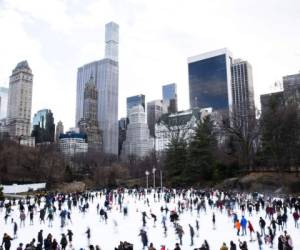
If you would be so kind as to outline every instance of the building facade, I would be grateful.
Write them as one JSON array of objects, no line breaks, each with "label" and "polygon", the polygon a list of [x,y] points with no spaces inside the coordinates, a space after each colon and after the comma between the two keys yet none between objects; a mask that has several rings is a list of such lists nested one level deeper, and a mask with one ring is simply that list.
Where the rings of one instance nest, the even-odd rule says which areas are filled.
[{"label": "building facade", "polygon": [[231,87],[232,85],[232,108],[234,120],[232,121],[238,126],[242,127],[245,133],[253,126],[253,122],[255,118],[255,113],[254,94],[252,72],[252,67],[247,61],[243,61],[239,59],[233,61],[234,62],[231,69],[232,82]]},{"label": "building facade", "polygon": [[204,119],[208,115],[212,115],[212,108],[205,108],[203,109],[197,108],[186,110],[175,113],[171,113],[162,115],[158,122],[156,123],[155,128],[155,151],[165,151],[168,147],[168,145],[173,137],[180,136],[184,138],[189,141],[194,134],[198,122]]},{"label": "building facade", "polygon": [[84,93],[85,85],[92,75],[94,78],[98,93],[98,112],[97,116],[100,127],[103,133],[103,150],[105,153],[117,155],[118,153],[118,86],[119,76],[118,53],[118,48],[119,38],[118,34],[119,26],[115,23],[111,22],[106,25],[105,42],[105,59],[89,63],[79,68],[77,74],[77,83],[76,106],[76,126],[82,117],[83,119],[83,111]]},{"label": "building facade", "polygon": [[176,113],[178,110],[177,91],[177,87],[176,83],[172,83],[172,84],[163,85],[162,88],[163,101],[165,105],[166,109],[165,111],[164,109],[164,113]]},{"label": "building facade", "polygon": [[212,107],[214,111],[224,114],[231,112],[232,102],[231,79],[232,56],[230,51],[226,49],[217,50],[188,58],[189,93],[190,99],[190,107],[193,108],[197,107],[201,109],[202,108]]},{"label": "building facade", "polygon": [[149,128],[150,134],[150,136],[154,137],[155,135],[155,126],[156,122],[160,119],[161,116],[164,112],[164,101],[162,100],[153,100],[155,101],[148,102],[147,105],[147,123]]},{"label": "building facade", "polygon": [[81,133],[87,135],[88,149],[91,151],[98,151],[98,152],[102,150],[102,141],[101,132],[99,128],[97,116],[98,112],[98,92],[93,77],[91,76],[89,81],[85,85],[84,95],[83,114],[83,118],[78,122],[78,126]]},{"label": "building facade", "polygon": [[288,75],[283,77],[283,83],[284,95],[285,101],[290,102],[295,102],[299,104],[300,106],[300,71],[298,74]]},{"label": "building facade", "polygon": [[59,149],[65,156],[69,156],[70,157],[80,153],[87,153],[88,149],[88,144],[86,141],[86,135],[78,133],[75,133],[70,131],[64,134],[60,134],[59,139],[59,144],[58,142]]},{"label": "building facade", "polygon": [[127,127],[126,138],[123,144],[122,149],[122,158],[125,159],[130,155],[134,155],[138,157],[144,157],[151,152],[154,148],[154,140],[150,135],[148,127],[145,118],[145,112],[144,108],[140,105],[132,107],[129,112],[129,119],[130,121]]},{"label": "building facade", "polygon": [[64,126],[62,122],[63,121],[59,121],[56,126],[55,137],[55,141],[58,142],[59,140],[60,133],[61,134],[65,133],[64,132]]},{"label": "building facade", "polygon": [[33,126],[31,136],[35,138],[35,144],[48,142],[53,144],[54,140],[55,132],[55,127],[53,114],[50,109],[42,109],[44,110],[40,110],[34,115],[32,124]]},{"label": "building facade", "polygon": [[121,155],[122,150],[122,146],[124,142],[126,139],[126,133],[128,122],[129,124],[129,120],[126,116],[126,118],[121,118],[119,121],[119,155]]},{"label": "building facade", "polygon": [[29,66],[27,61],[23,61],[18,63],[16,67],[12,72],[12,74],[10,77],[8,98],[7,113],[7,124],[10,136],[29,136],[31,128],[30,123],[31,118],[32,98],[32,94],[33,76],[32,71]]},{"label": "building facade", "polygon": [[132,97],[127,97],[126,101],[127,107],[127,117],[129,117],[129,113],[130,109],[131,109],[136,106],[141,105],[144,109],[145,112],[145,95],[141,94],[140,95],[130,96]]},{"label": "building facade", "polygon": [[7,116],[7,111],[8,95],[8,91],[9,89],[4,87],[0,87],[0,120],[6,118]]}]

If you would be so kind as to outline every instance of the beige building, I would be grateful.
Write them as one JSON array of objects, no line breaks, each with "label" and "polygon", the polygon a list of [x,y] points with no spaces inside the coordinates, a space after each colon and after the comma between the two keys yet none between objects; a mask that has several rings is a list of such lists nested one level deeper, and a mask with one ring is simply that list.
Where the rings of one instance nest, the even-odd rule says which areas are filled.
[{"label": "beige building", "polygon": [[8,98],[7,113],[7,126],[10,136],[14,137],[17,136],[30,136],[30,128],[31,130],[30,122],[31,118],[32,98],[32,92],[33,76],[32,71],[28,65],[27,61],[23,61],[18,63],[16,67],[12,72],[12,74],[10,77]]},{"label": "beige building", "polygon": [[59,121],[56,126],[55,141],[58,142],[59,140],[60,133],[61,134],[65,133],[64,132],[64,127],[62,121]]},{"label": "beige building", "polygon": [[87,135],[88,149],[90,151],[102,151],[102,137],[97,118],[98,108],[98,93],[97,88],[95,84],[94,78],[91,76],[89,81],[85,85],[84,95],[83,112],[83,118],[78,122],[78,126],[81,133]]}]

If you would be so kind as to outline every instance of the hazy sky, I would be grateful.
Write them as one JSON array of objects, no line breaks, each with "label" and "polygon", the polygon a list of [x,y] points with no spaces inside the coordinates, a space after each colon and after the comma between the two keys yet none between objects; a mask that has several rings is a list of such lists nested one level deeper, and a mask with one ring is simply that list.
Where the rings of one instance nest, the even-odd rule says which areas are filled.
[{"label": "hazy sky", "polygon": [[9,78],[12,70],[20,60],[27,59],[34,75],[32,116],[38,109],[49,108],[54,112],[55,122],[62,120],[67,128],[74,126],[75,112],[76,76],[78,67],[93,60],[103,59],[104,53],[104,27],[106,22],[115,21],[120,25],[120,44],[119,65],[120,69],[119,88],[119,117],[124,116],[126,112],[126,97],[142,93],[146,95],[146,101],[161,98],[161,88],[163,84],[174,82],[178,83],[179,109],[186,109],[189,105],[188,90],[187,57],[209,51],[226,47],[232,51],[234,57],[248,60],[252,64],[256,102],[260,94],[270,91],[272,85],[284,75],[296,73],[300,70],[300,0],[294,0],[173,0],[11,0],[0,0],[0,86],[8,86]]}]

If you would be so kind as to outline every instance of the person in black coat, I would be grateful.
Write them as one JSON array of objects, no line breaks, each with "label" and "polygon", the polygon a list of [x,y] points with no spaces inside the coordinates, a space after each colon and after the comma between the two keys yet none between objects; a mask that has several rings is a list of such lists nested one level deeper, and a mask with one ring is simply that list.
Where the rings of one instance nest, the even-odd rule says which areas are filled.
[{"label": "person in black coat", "polygon": [[8,234],[4,233],[3,240],[1,246],[5,245],[4,246],[5,250],[9,250],[11,246],[11,241],[13,240]]},{"label": "person in black coat", "polygon": [[230,250],[237,250],[237,248],[236,244],[232,241],[230,241]]},{"label": "person in black coat", "polygon": [[142,243],[143,245],[143,250],[146,246],[147,248],[148,243],[148,239],[146,231],[145,231],[141,229],[140,232],[139,236],[141,236]]},{"label": "person in black coat", "polygon": [[37,240],[38,238],[38,243],[41,245],[43,245],[43,230],[40,230],[38,234]]}]

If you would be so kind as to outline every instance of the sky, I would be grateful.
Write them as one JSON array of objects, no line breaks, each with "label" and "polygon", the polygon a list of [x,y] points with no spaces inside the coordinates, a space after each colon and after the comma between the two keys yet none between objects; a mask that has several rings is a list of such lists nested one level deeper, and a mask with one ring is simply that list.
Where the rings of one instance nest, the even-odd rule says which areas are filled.
[{"label": "sky", "polygon": [[55,122],[62,120],[66,128],[75,126],[76,82],[77,68],[87,63],[104,58],[104,34],[105,24],[111,21],[117,22],[120,27],[119,66],[119,118],[126,115],[126,97],[138,94],[146,94],[146,102],[162,98],[162,84],[177,83],[179,109],[189,109],[188,76],[187,57],[226,47],[233,53],[234,58],[241,58],[250,62],[253,68],[253,77],[256,103],[259,107],[259,95],[275,90],[274,81],[280,81],[284,75],[299,73],[300,67],[300,0],[294,0],[150,0],[5,0],[0,0],[0,86],[8,86],[10,73],[18,62],[26,59],[34,73],[32,115],[40,109],[49,108],[54,114]]}]

